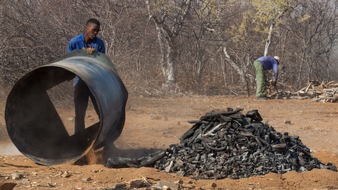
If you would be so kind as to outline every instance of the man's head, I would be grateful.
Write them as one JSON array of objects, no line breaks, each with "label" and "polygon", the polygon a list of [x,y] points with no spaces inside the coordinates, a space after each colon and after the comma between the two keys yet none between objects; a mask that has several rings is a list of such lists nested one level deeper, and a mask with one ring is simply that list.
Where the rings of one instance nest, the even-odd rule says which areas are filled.
[{"label": "man's head", "polygon": [[274,56],[274,58],[277,62],[277,64],[279,64],[279,60],[280,60],[279,56]]},{"label": "man's head", "polygon": [[87,37],[87,39],[93,40],[99,32],[100,30],[100,23],[97,19],[93,18],[89,19],[86,23],[85,29],[84,34],[85,32],[85,37]]}]

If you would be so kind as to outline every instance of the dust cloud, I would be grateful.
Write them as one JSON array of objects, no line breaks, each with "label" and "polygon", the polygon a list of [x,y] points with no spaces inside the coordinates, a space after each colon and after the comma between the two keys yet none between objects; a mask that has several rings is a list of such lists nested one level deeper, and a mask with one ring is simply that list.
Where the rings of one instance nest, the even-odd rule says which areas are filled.
[{"label": "dust cloud", "polygon": [[151,154],[159,151],[163,149],[154,148],[136,147],[128,146],[121,138],[116,140],[112,146],[106,146],[104,151],[101,153],[105,155],[105,159],[110,158],[116,157],[129,158],[140,158],[149,156]]},{"label": "dust cloud", "polygon": [[11,143],[7,134],[7,132],[4,126],[0,122],[0,156],[5,155],[19,155],[21,154],[17,149],[13,143]]},{"label": "dust cloud", "polygon": [[0,143],[0,156],[3,155],[21,155],[21,154],[18,150],[13,143]]}]

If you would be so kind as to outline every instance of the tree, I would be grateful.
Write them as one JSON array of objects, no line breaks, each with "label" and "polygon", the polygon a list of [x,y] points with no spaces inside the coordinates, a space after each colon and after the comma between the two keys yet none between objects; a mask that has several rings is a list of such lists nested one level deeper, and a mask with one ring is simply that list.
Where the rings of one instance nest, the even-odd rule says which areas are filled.
[{"label": "tree", "polygon": [[264,55],[263,53],[264,56],[268,55],[268,50],[271,43],[273,31],[277,24],[277,27],[280,22],[282,22],[283,16],[288,17],[292,11],[297,5],[297,1],[287,0],[273,0],[269,1],[257,0],[252,0],[251,2],[253,9],[253,19],[252,19],[255,25],[254,29],[258,32],[259,32],[267,33],[267,38],[265,42]]},{"label": "tree", "polygon": [[[57,19],[65,19],[60,17],[54,17],[57,13],[57,8],[52,12],[48,12],[50,4],[44,1],[17,1],[15,0],[11,1],[3,0],[3,17],[4,27],[2,28],[4,36],[0,52],[2,61],[1,63],[2,71],[6,74],[2,75],[4,81],[8,81],[11,84],[24,74],[33,68],[46,63],[58,57],[66,52],[66,48],[64,45],[66,38],[65,27],[60,27],[64,22]],[[65,13],[65,8],[61,11]]]},{"label": "tree", "polygon": [[145,0],[148,10],[149,18],[153,20],[157,31],[160,49],[162,56],[160,63],[162,69],[162,73],[165,78],[165,83],[168,89],[168,93],[173,93],[175,89],[176,81],[176,76],[175,72],[177,61],[177,39],[180,34],[189,15],[191,8],[192,0],[176,1],[159,1],[155,2],[151,5],[149,1]]},{"label": "tree", "polygon": [[280,55],[285,77],[279,77],[283,83],[298,88],[309,80],[338,80],[337,75],[333,74],[338,66],[332,56],[335,51],[338,30],[335,1],[331,0],[316,1],[312,0],[303,1],[275,0],[266,1],[258,0],[245,1],[227,0],[186,0],[182,1],[174,0],[168,1],[160,0],[154,1],[120,0],[95,0],[91,1],[79,0],[69,2],[65,0],[49,1],[37,0],[33,1],[5,0],[0,0],[0,20],[3,27],[0,28],[0,36],[2,40],[0,51],[1,85],[10,87],[23,75],[36,67],[50,62],[66,53],[68,41],[74,36],[84,31],[84,22],[93,17],[101,21],[101,31],[98,35],[105,41],[107,54],[116,66],[122,79],[127,85],[129,91],[134,94],[161,95],[167,92],[174,93],[178,90],[186,93],[209,94],[242,94],[253,86],[254,71],[251,64],[257,57],[268,54]]},{"label": "tree", "polygon": [[293,64],[290,64],[290,77],[289,77],[297,88],[306,82],[313,80],[330,80],[332,77],[332,69],[334,62],[330,62],[330,58],[333,52],[337,36],[338,29],[336,25],[337,17],[335,10],[335,3],[329,0],[323,1],[316,1],[313,0],[304,2],[297,7],[292,16],[282,24],[282,32],[288,33],[286,44],[289,48],[288,56]]}]

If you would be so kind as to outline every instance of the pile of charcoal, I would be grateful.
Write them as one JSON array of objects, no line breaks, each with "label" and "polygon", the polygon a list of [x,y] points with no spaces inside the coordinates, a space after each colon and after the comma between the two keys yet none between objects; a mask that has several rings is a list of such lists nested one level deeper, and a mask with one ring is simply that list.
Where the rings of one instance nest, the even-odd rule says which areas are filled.
[{"label": "pile of charcoal", "polygon": [[189,121],[194,125],[180,137],[180,144],[173,144],[166,150],[155,152],[147,157],[137,158],[112,157],[107,160],[106,167],[139,167],[144,166],[153,167],[183,176],[189,176],[196,179],[214,179],[231,178],[235,179],[244,178],[256,175],[262,175],[272,172],[280,174],[293,170],[299,172],[312,170],[314,168],[327,169],[337,171],[337,167],[329,163],[326,165],[320,162],[318,159],[311,156],[310,151],[301,141],[298,136],[290,136],[287,132],[283,133],[278,132],[272,127],[262,122],[263,119],[257,110],[253,110],[248,112],[244,115],[240,112],[244,109],[234,109],[229,108],[225,111],[215,111],[209,112],[196,121]]},{"label": "pile of charcoal", "polygon": [[273,128],[262,122],[262,118],[257,110],[250,111],[245,115],[241,114],[242,109],[235,110],[228,108],[228,111],[209,112],[198,121],[190,121],[194,124],[191,129],[184,133],[180,139],[181,143],[169,146],[162,158],[157,160],[153,167],[170,172],[174,172],[179,175],[188,176],[198,179],[214,179],[231,178],[236,179],[249,177],[255,175],[263,175],[272,172],[280,174],[293,170],[296,171],[307,171],[316,168],[323,168],[337,171],[336,167],[330,163],[325,165],[315,158],[310,155],[310,150],[301,141],[298,136],[291,136],[287,133],[282,134],[278,132]]}]

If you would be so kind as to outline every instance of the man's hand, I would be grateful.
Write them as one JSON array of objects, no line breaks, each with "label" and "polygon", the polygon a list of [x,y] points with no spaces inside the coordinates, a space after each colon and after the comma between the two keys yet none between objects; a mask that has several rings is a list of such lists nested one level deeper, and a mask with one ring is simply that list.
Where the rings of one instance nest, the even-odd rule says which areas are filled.
[{"label": "man's hand", "polygon": [[96,51],[94,48],[87,48],[87,53],[91,55],[92,54]]},{"label": "man's hand", "polygon": [[95,49],[90,47],[91,48],[81,48],[85,50],[86,50],[87,53],[91,55],[92,54],[96,51]]}]

